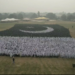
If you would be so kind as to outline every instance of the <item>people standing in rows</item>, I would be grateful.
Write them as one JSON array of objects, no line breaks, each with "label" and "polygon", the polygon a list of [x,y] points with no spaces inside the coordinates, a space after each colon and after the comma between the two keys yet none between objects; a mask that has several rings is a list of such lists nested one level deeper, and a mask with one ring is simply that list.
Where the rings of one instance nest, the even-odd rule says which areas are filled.
[{"label": "people standing in rows", "polygon": [[0,37],[0,54],[4,54],[12,56],[12,54],[15,54],[23,56],[31,56],[36,55],[34,56],[38,55],[36,56],[42,56],[40,55],[45,56],[50,56],[48,55],[52,56],[56,56],[60,55],[62,57],[74,57],[75,59],[74,51],[75,53],[75,39],[71,38],[61,38],[57,37],[57,38],[52,37],[52,38],[47,37],[41,38],[43,37],[36,37],[38,38],[32,37],[34,38],[30,37],[15,37],[17,38],[13,37],[11,38],[9,37]]}]

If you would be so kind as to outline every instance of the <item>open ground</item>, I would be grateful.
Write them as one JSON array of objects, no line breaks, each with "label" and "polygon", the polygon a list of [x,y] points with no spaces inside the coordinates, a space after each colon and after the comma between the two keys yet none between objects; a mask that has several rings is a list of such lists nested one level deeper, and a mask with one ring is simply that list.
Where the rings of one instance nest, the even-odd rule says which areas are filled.
[{"label": "open ground", "polygon": [[[75,22],[67,21],[53,21],[49,22],[20,22],[16,23],[18,22],[10,23],[0,23],[0,31],[3,31],[11,28],[16,24],[42,24],[40,25],[46,24],[50,24],[48,25],[53,24],[57,24],[69,29],[70,33],[70,34],[74,39],[75,37]],[[72,26],[73,26],[73,27],[72,28]]]},{"label": "open ground", "polygon": [[[75,68],[72,67],[72,64],[75,63],[75,59],[61,58],[39,58],[25,57],[15,57],[15,64],[12,63],[12,58],[4,56],[0,56],[0,74],[75,74]],[[44,24],[58,24],[64,27],[69,29],[70,33],[70,34],[74,39],[75,37],[75,22],[63,21],[57,21],[53,22],[38,22],[40,23],[36,22],[20,22],[17,24],[39,24],[43,25]],[[0,31],[6,30],[11,28],[12,27],[16,24],[18,23],[16,22],[12,23],[0,23]]]},{"label": "open ground", "polygon": [[75,59],[60,58],[41,58],[27,57],[15,57],[16,61],[15,59],[15,64],[12,63],[12,59],[10,57],[0,56],[0,74],[75,74],[75,68],[72,67],[72,65],[75,61]]}]

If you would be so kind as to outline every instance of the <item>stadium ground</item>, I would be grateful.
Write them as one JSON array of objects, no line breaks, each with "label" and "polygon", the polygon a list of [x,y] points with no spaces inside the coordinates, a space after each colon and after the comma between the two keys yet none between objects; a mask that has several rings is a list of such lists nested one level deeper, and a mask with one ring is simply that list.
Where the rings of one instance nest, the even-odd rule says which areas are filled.
[{"label": "stadium ground", "polygon": [[[75,68],[72,67],[72,64],[75,63],[75,59],[60,58],[38,58],[24,57],[18,57],[14,58],[16,59],[14,66],[12,63],[12,58],[4,56],[0,56],[0,74],[75,74]],[[64,21],[66,22],[62,21],[56,21],[54,22],[38,22],[40,23],[36,22],[26,22],[28,23],[24,22],[20,22],[17,24],[23,24],[21,23],[26,24],[42,24],[40,25],[45,24],[58,24],[67,28],[68,28],[72,37],[75,38],[75,22],[68,22]],[[5,29],[10,29],[12,27],[16,24],[18,23],[0,23],[0,31],[7,30]],[[72,27],[73,25],[73,29]]]},{"label": "stadium ground", "polygon": [[[75,22],[65,21],[52,21],[50,22],[20,22],[16,23],[18,22],[10,23],[0,23],[0,31],[3,31],[9,29],[15,25],[16,24],[42,24],[40,25],[45,24],[58,24],[64,27],[69,29],[70,33],[70,34],[74,39],[75,37]],[[73,25],[73,29],[72,27]]]},{"label": "stadium ground", "polygon": [[3,56],[0,56],[0,74],[75,74],[75,68],[72,67],[72,65],[75,61],[75,59],[60,58],[38,58],[32,57],[34,58],[30,57],[15,57],[15,64],[12,63],[12,58]]}]

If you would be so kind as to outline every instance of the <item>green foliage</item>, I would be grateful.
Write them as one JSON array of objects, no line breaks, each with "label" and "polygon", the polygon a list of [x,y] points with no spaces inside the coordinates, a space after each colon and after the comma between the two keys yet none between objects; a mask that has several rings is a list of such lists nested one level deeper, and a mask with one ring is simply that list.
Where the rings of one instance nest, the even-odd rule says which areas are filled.
[{"label": "green foliage", "polygon": [[61,17],[62,20],[65,21],[67,20],[67,17],[64,13]]},{"label": "green foliage", "polygon": [[[68,29],[63,27],[64,26],[56,25],[47,25],[43,24],[45,25],[31,24],[16,24],[15,26],[7,30],[3,31],[0,32],[0,36],[23,36],[36,37],[71,37]],[[31,31],[37,31],[44,30],[47,28],[45,27],[50,27],[54,29],[54,31],[45,33],[26,33],[19,31],[21,29]],[[35,27],[33,28],[26,28],[28,27]]]},{"label": "green foliage", "polygon": [[65,14],[62,14],[61,16],[61,20],[66,21],[71,21],[75,20],[75,13],[69,13]]},{"label": "green foliage", "polygon": [[68,21],[72,21],[74,18],[73,14],[69,13],[67,15],[67,19]]},{"label": "green foliage", "polygon": [[30,19],[35,18],[42,16],[44,16],[48,18],[54,20],[56,19],[66,21],[64,20],[71,21],[75,21],[75,12],[73,13],[66,13],[60,14],[58,13],[59,16],[58,16],[54,13],[50,13],[50,12],[45,14],[45,16],[44,13],[40,13],[38,10],[38,13],[31,12],[29,13],[22,12],[14,13],[0,13],[0,20],[8,18],[15,18],[19,19],[28,18],[32,18]]},{"label": "green foliage", "polygon": [[37,14],[35,13],[34,12],[31,16],[31,18],[37,18]]},{"label": "green foliage", "polygon": [[14,12],[13,14],[11,14],[10,13],[9,18],[17,18],[17,16]]},{"label": "green foliage", "polygon": [[47,18],[52,19],[56,19],[57,18],[55,14],[53,13],[48,13],[46,16]]},{"label": "green foliage", "polygon": [[40,12],[38,10],[38,17],[40,17]]},{"label": "green foliage", "polygon": [[0,20],[2,20],[2,17],[3,19],[1,12],[0,14]]}]

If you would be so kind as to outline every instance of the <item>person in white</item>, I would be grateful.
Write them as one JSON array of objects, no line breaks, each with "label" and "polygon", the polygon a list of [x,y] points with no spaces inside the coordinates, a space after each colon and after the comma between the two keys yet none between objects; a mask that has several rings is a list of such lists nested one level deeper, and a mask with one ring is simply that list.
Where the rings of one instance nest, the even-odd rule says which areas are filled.
[{"label": "person in white", "polygon": [[28,56],[57,56],[71,58],[75,58],[75,39],[73,38],[68,38],[70,37],[67,38],[63,37],[65,38],[55,37],[57,38],[51,37],[53,38],[47,37],[0,37],[0,55],[5,54],[6,55],[10,55],[11,58],[13,55]]}]

